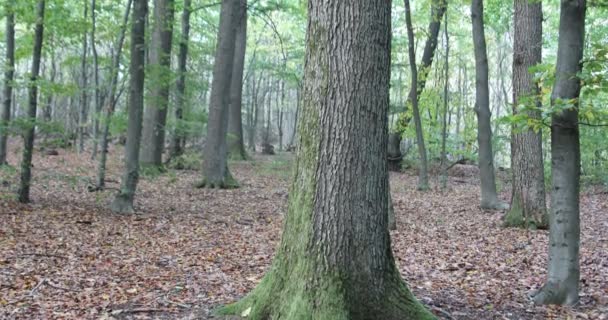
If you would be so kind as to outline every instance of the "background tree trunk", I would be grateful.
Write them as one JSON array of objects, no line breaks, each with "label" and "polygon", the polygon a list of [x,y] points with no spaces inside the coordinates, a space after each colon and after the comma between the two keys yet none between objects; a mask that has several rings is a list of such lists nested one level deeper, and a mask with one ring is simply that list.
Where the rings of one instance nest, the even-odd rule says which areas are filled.
[{"label": "background tree trunk", "polygon": [[184,7],[182,15],[181,28],[181,37],[179,45],[178,64],[178,79],[176,84],[177,96],[175,110],[176,128],[172,138],[170,156],[170,158],[177,157],[183,153],[182,147],[184,143],[184,133],[181,126],[181,122],[183,118],[183,114],[186,103],[186,84],[187,64],[189,44],[191,3],[191,0],[184,0]]},{"label": "background tree trunk", "polygon": [[95,112],[93,132],[93,136],[92,159],[96,158],[98,149],[99,129],[99,119],[101,111],[102,105],[100,89],[99,82],[99,62],[97,49],[95,37],[96,29],[96,0],[91,0],[91,29],[90,34],[91,48],[93,57],[94,69],[94,82],[95,86],[94,91],[94,100]]},{"label": "background tree trunk", "polygon": [[247,156],[244,145],[242,122],[242,110],[243,76],[244,70],[247,39],[247,0],[241,0],[239,4],[236,20],[237,25],[236,29],[234,61],[230,92],[230,102],[227,144],[228,142],[228,151],[230,158],[238,160],[246,160]]},{"label": "background tree trunk", "polygon": [[127,25],[129,18],[132,0],[128,0],[126,6],[115,54],[112,60],[112,65],[110,71],[110,78],[108,103],[104,115],[104,121],[100,145],[101,153],[97,170],[97,179],[96,187],[99,191],[105,188],[105,182],[106,167],[109,139],[109,133],[111,118],[114,112],[117,101],[117,88],[118,76],[120,65],[121,56],[125,38]]},{"label": "background tree trunk", "polygon": [[15,33],[14,8],[14,0],[8,0],[5,4],[6,20],[5,40],[6,42],[5,61],[6,65],[4,81],[3,104],[2,112],[0,120],[0,166],[6,164],[7,164],[7,152],[8,128],[11,118],[11,110],[13,90],[13,84],[15,65]]},{"label": "background tree trunk", "polygon": [[38,86],[38,79],[40,70],[41,56],[43,43],[45,7],[45,0],[41,0],[37,2],[36,15],[36,21],[34,35],[34,44],[29,87],[28,98],[28,108],[27,115],[29,126],[24,134],[24,145],[21,166],[20,186],[18,192],[19,201],[22,203],[28,203],[30,199],[30,194],[31,172],[33,151],[35,136],[35,124],[37,112]]},{"label": "background tree trunk", "polygon": [[447,124],[449,101],[449,45],[448,22],[448,17],[446,12],[445,17],[446,17],[444,25],[445,47],[445,53],[444,70],[445,74],[444,85],[444,96],[443,98],[444,106],[442,114],[442,129],[441,152],[441,186],[444,190],[447,186],[447,161],[446,146],[448,123]]},{"label": "background tree trunk", "polygon": [[155,0],[154,13],[154,26],[151,45],[150,56],[150,70],[151,74],[150,81],[150,97],[145,110],[140,159],[142,165],[147,166],[162,167],[162,157],[164,149],[166,119],[169,105],[169,96],[171,84],[171,56],[174,10],[174,0]]},{"label": "background tree trunk", "polygon": [[[247,309],[249,319],[382,319],[386,320],[407,319],[434,319],[432,315],[417,302],[399,275],[391,251],[388,227],[388,175],[386,159],[388,128],[387,122],[389,101],[391,2],[386,0],[368,1],[328,1],[310,0],[302,112],[298,128],[299,138],[296,167],[282,241],[270,271],[254,291],[238,303],[223,309],[224,313],[240,314]],[[335,139],[338,135],[349,139]]]},{"label": "background tree trunk", "polygon": [[114,199],[110,207],[112,211],[120,213],[134,213],[133,202],[139,176],[139,153],[141,138],[144,101],[145,61],[145,32],[146,18],[148,11],[148,0],[135,0],[133,3],[133,21],[131,31],[131,48],[130,59],[131,63],[129,71],[130,79],[130,90],[128,108],[128,120],[127,139],[125,149],[125,166],[121,189]]},{"label": "background tree trunk", "polygon": [[471,7],[473,38],[476,67],[476,94],[475,111],[477,115],[478,123],[478,132],[477,136],[479,148],[479,163],[481,186],[481,207],[485,209],[498,209],[503,207],[497,196],[494,169],[492,147],[491,116],[489,105],[488,64],[484,26],[483,13],[483,0],[473,0]]},{"label": "background tree trunk", "polygon": [[[512,130],[511,145],[512,195],[510,209],[505,218],[505,226],[540,228],[546,229],[548,225],[548,218],[546,210],[544,175],[544,166],[542,154],[542,131],[530,129],[520,132]],[[528,70],[542,61],[542,3],[528,0],[514,0],[514,29],[513,76],[513,114],[520,113],[520,104],[533,103],[537,110],[527,112],[528,116],[535,119],[540,119],[540,113],[541,103],[539,99],[539,89]]]},{"label": "background tree trunk", "polygon": [[[78,121],[78,153],[84,152],[84,140],[87,129],[87,117],[88,99],[87,88],[88,84],[87,65],[88,38],[88,34],[85,29],[83,36],[82,42],[81,65],[81,88],[80,109]],[[88,5],[87,0],[84,0],[84,19],[86,20],[88,17]]]},{"label": "background tree trunk", "polygon": [[537,304],[558,304],[573,305],[579,301],[579,288],[580,268],[579,264],[580,226],[579,196],[580,188],[580,149],[578,115],[578,99],[580,95],[581,83],[577,75],[581,71],[584,46],[586,5],[586,0],[561,0],[561,7],[555,82],[551,98],[552,105],[560,104],[571,100],[575,100],[574,107],[552,115],[551,134],[551,147],[552,181],[548,272],[545,284],[533,299]]},{"label": "background tree trunk", "polygon": [[[416,63],[414,44],[414,38],[409,0],[404,0],[406,16],[406,21],[408,37],[408,49],[411,74],[411,79],[412,87],[410,90],[410,96],[408,99],[412,104],[415,125],[416,127],[416,135],[420,161],[419,171],[418,190],[425,190],[429,188],[428,175],[428,166],[427,155],[418,105],[418,83],[419,85]],[[436,46],[436,35],[435,37],[433,49]],[[421,67],[424,68],[424,60]],[[430,45],[428,41],[426,43]],[[425,52],[427,51],[425,46]]]},{"label": "background tree trunk", "polygon": [[207,127],[207,139],[205,145],[203,168],[203,179],[197,187],[224,188],[231,188],[238,187],[236,180],[232,177],[227,165],[227,145],[226,141],[229,111],[230,92],[235,52],[235,41],[237,25],[237,19],[241,0],[228,0],[221,2],[220,25],[218,33],[218,44],[215,57],[209,111],[209,119]]}]

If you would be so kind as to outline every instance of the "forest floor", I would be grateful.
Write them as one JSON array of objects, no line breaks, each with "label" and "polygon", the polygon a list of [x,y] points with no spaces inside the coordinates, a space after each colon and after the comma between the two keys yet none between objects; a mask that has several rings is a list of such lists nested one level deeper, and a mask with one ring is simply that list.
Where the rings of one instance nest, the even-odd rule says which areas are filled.
[{"label": "forest floor", "polygon": [[[229,163],[242,188],[234,190],[194,189],[200,172],[171,170],[163,175],[142,177],[136,197],[137,215],[124,216],[111,213],[106,207],[116,190],[89,193],[87,189],[95,175],[95,163],[88,154],[80,155],[59,149],[59,156],[43,156],[39,151],[34,158],[32,204],[18,205],[13,196],[18,180],[18,169],[3,168],[0,172],[0,319],[205,319],[211,308],[240,299],[258,283],[271,262],[274,250],[280,238],[282,221],[286,208],[292,155],[256,156],[254,161]],[[392,234],[394,254],[400,271],[418,298],[442,319],[608,319],[608,191],[600,187],[586,188],[581,199],[582,228],[581,247],[581,303],[575,308],[534,306],[526,296],[542,284],[545,277],[548,232],[505,229],[501,227],[501,211],[481,211],[478,205],[479,187],[477,179],[461,168],[450,177],[447,190],[415,191],[416,177],[411,173],[391,173],[391,186],[398,226]],[[121,166],[117,148],[111,155],[108,176],[110,188],[118,188]],[[506,202],[510,187],[503,181],[499,186]],[[18,164],[18,150],[13,150],[8,162]]]}]

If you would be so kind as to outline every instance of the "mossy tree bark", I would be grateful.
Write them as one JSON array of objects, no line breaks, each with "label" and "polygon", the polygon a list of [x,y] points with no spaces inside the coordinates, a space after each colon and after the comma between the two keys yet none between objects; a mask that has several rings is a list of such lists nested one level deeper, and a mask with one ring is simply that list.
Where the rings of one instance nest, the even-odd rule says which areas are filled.
[{"label": "mossy tree bark", "polygon": [[537,304],[576,304],[579,299],[579,283],[580,273],[579,258],[580,236],[580,212],[579,203],[580,181],[580,147],[578,117],[578,99],[580,95],[581,83],[577,75],[581,71],[584,45],[586,5],[586,0],[561,0],[561,7],[555,82],[551,98],[552,105],[565,103],[567,101],[574,101],[573,107],[552,115],[551,134],[551,146],[552,180],[548,270],[546,282],[533,298]]},{"label": "mossy tree bark", "polygon": [[[510,209],[505,218],[505,225],[509,227],[525,227],[546,229],[548,225],[548,217],[546,209],[544,177],[544,168],[542,152],[542,131],[530,129],[520,132],[513,132],[511,139],[512,197]],[[540,110],[539,89],[528,69],[542,62],[542,5],[541,1],[514,0],[514,29],[513,76],[513,114],[524,112],[531,118],[540,119]],[[526,106],[529,111],[521,111]]]},{"label": "mossy tree bark", "polygon": [[231,159],[240,160],[247,160],[247,154],[244,145],[242,121],[242,105],[243,77],[245,61],[247,30],[247,0],[241,0],[239,4],[237,16],[237,27],[235,39],[235,48],[233,69],[233,73],[231,82],[228,133],[227,142],[229,155]]},{"label": "mossy tree bark", "polygon": [[139,176],[139,149],[141,140],[143,109],[144,105],[145,55],[145,23],[148,11],[148,0],[133,0],[133,21],[131,29],[130,75],[130,91],[128,105],[128,119],[127,140],[125,148],[125,168],[120,192],[116,196],[110,206],[111,211],[121,213],[134,213],[133,202]]},{"label": "mossy tree bark", "polygon": [[207,132],[207,139],[205,143],[203,167],[203,179],[196,187],[221,188],[231,188],[238,187],[236,180],[232,177],[227,164],[227,132],[229,112],[230,94],[234,60],[236,31],[238,23],[240,0],[226,0],[221,3],[220,24],[218,34],[218,45],[216,50],[211,91]]},{"label": "mossy tree bark", "polygon": [[5,60],[6,65],[5,67],[3,96],[3,103],[2,112],[0,120],[0,165],[7,164],[7,150],[8,132],[7,127],[9,124],[11,117],[12,92],[15,64],[15,32],[14,9],[14,0],[7,0],[5,4],[6,21],[5,38],[6,43]]},{"label": "mossy tree bark", "polygon": [[431,319],[435,318],[414,297],[400,276],[392,255],[388,225],[388,206],[387,153],[390,58],[391,1],[385,0],[321,1],[311,0],[308,5],[309,13],[302,108],[298,129],[298,150],[283,236],[271,269],[259,285],[244,299],[219,311],[225,314],[247,315],[248,319],[317,319],[321,320],[398,319]]},{"label": "mossy tree bark", "polygon": [[21,166],[20,186],[18,192],[19,201],[22,203],[28,203],[30,199],[30,194],[31,172],[33,151],[35,136],[35,127],[37,111],[38,89],[38,80],[40,71],[41,57],[42,52],[44,28],[45,4],[45,0],[41,0],[37,2],[36,13],[36,21],[34,35],[34,39],[33,54],[28,95],[28,104],[27,115],[29,125],[24,134],[24,145]]},{"label": "mossy tree bark", "polygon": [[140,154],[140,161],[142,165],[162,168],[162,155],[164,150],[165,140],[165,131],[167,112],[169,105],[169,95],[171,84],[171,55],[174,13],[174,0],[154,0],[154,23],[151,46],[150,57],[150,94],[144,116],[144,124]]},{"label": "mossy tree bark", "polygon": [[507,206],[500,202],[497,195],[493,160],[491,122],[491,114],[489,104],[488,64],[483,15],[483,0],[473,0],[471,6],[472,28],[475,58],[476,84],[476,92],[475,111],[477,115],[478,124],[477,137],[479,148],[479,163],[481,187],[481,207],[485,209],[502,209]]}]

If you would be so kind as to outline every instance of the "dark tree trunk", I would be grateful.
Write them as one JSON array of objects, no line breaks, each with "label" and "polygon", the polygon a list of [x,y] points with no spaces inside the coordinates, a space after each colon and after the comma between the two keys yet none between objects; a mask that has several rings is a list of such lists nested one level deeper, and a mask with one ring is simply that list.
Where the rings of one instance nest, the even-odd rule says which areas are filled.
[{"label": "dark tree trunk", "polygon": [[220,24],[218,35],[218,43],[215,56],[209,111],[209,119],[207,127],[207,139],[205,145],[203,167],[203,179],[197,187],[222,188],[231,188],[238,187],[238,183],[232,176],[227,165],[227,145],[226,141],[229,113],[230,93],[235,51],[235,42],[240,0],[224,0],[221,5]]},{"label": "dark tree trunk", "polygon": [[235,48],[233,70],[230,92],[230,99],[228,131],[227,144],[228,142],[228,151],[230,158],[238,160],[246,160],[247,156],[244,145],[242,122],[242,105],[243,77],[245,61],[247,30],[247,0],[241,0],[239,4],[236,20],[237,26],[235,40]]},{"label": "dark tree trunk", "polygon": [[11,119],[11,110],[13,90],[13,84],[15,64],[15,33],[14,8],[14,0],[7,0],[5,5],[6,19],[5,42],[6,40],[6,54],[5,59],[6,67],[4,77],[3,106],[0,121],[0,166],[7,163],[7,148],[8,132],[7,128]]},{"label": "dark tree trunk", "polygon": [[[428,166],[427,155],[418,105],[418,93],[422,90],[418,90],[419,81],[418,80],[418,72],[416,67],[413,29],[411,19],[411,12],[409,0],[404,0],[406,16],[406,21],[408,37],[408,49],[411,74],[411,82],[412,86],[408,100],[412,105],[414,120],[416,127],[416,135],[420,161],[418,187],[417,185],[418,190],[425,190],[429,188],[428,175]],[[437,36],[435,34],[434,45],[431,45],[427,40],[427,45],[433,46],[433,54],[436,43]],[[423,60],[421,68],[425,69]],[[431,22],[431,26],[433,26],[433,22]],[[432,40],[430,36],[428,40]],[[425,53],[427,51],[425,46]]]},{"label": "dark tree trunk", "polygon": [[104,189],[105,185],[106,166],[109,140],[109,133],[111,118],[114,112],[117,101],[117,86],[122,50],[125,38],[127,25],[129,18],[132,0],[128,0],[125,10],[118,42],[115,55],[114,55],[110,72],[110,79],[108,99],[108,103],[104,115],[104,122],[100,145],[100,150],[101,152],[97,170],[97,179],[96,188],[100,190]]},{"label": "dark tree trunk", "polygon": [[28,106],[27,117],[30,124],[24,134],[24,145],[22,157],[21,168],[20,186],[18,192],[19,201],[22,203],[28,203],[30,199],[30,194],[31,172],[33,151],[35,135],[35,124],[37,112],[38,86],[37,81],[39,76],[41,57],[43,42],[45,6],[45,0],[41,0],[37,2],[36,15],[36,22],[35,27],[33,53],[28,94]]},{"label": "dark tree trunk", "polygon": [[388,176],[386,159],[389,101],[391,2],[386,0],[321,1],[311,0],[308,5],[309,15],[302,109],[298,130],[299,139],[296,166],[282,240],[272,267],[257,288],[241,301],[225,308],[220,312],[241,315],[248,312],[248,319],[380,319],[387,320],[418,319],[435,319],[414,297],[399,274],[392,254],[388,227]]},{"label": "dark tree trunk", "polygon": [[488,64],[483,16],[483,0],[473,0],[471,6],[472,26],[476,68],[476,94],[475,111],[477,115],[478,123],[478,132],[477,137],[479,148],[479,163],[481,186],[481,207],[485,209],[496,209],[503,208],[503,205],[499,200],[497,196],[493,160],[492,146],[491,115],[489,104]]},{"label": "dark tree trunk", "polygon": [[[88,41],[88,35],[86,31],[83,34],[82,44],[81,63],[81,93],[79,114],[78,123],[78,153],[84,152],[84,141],[87,130],[87,118],[88,100],[87,87],[88,83],[87,66],[86,59],[87,61]],[[87,0],[84,0],[84,19],[86,20],[88,16],[88,5]]]},{"label": "dark tree trunk", "polygon": [[388,167],[389,171],[394,171],[398,172],[401,171],[401,163],[403,156],[400,149],[401,140],[401,134],[397,132],[389,133],[387,152],[388,163]]},{"label": "dark tree trunk", "polygon": [[442,114],[442,129],[441,152],[441,186],[444,190],[447,186],[447,161],[446,146],[447,134],[448,122],[447,124],[449,101],[449,51],[450,53],[449,43],[448,22],[447,13],[445,13],[446,19],[444,26],[445,46],[445,57],[444,66],[445,70],[444,89],[444,98],[443,96],[444,108]]},{"label": "dark tree trunk", "polygon": [[539,304],[558,304],[573,305],[579,301],[579,289],[580,267],[579,263],[580,227],[579,195],[580,189],[580,147],[578,117],[578,99],[580,95],[581,83],[577,75],[581,71],[585,34],[586,0],[561,0],[561,8],[555,82],[551,98],[552,105],[560,104],[571,100],[575,100],[574,107],[552,115],[551,134],[551,147],[552,179],[548,271],[546,283],[533,299]]},{"label": "dark tree trunk", "polygon": [[131,29],[131,38],[130,67],[129,71],[130,79],[129,87],[130,91],[128,105],[128,120],[127,139],[125,149],[125,166],[121,189],[114,199],[110,207],[112,211],[120,213],[134,213],[133,202],[139,176],[139,153],[141,138],[144,101],[145,61],[145,31],[146,19],[148,11],[148,0],[135,0],[133,3],[133,21]]},{"label": "dark tree trunk", "polygon": [[[522,132],[513,131],[511,139],[512,196],[510,209],[505,218],[505,226],[539,228],[546,229],[548,225],[548,218],[546,210],[544,175],[544,168],[542,152],[542,131],[530,128]],[[513,78],[513,114],[519,114],[521,104],[529,103],[528,107],[537,107],[536,111],[526,112],[529,117],[535,119],[541,119],[540,110],[539,89],[528,69],[542,62],[542,3],[528,0],[514,0],[514,29]]]},{"label": "dark tree trunk", "polygon": [[178,62],[178,78],[176,86],[177,90],[177,95],[175,111],[176,124],[177,124],[171,143],[170,158],[177,157],[183,153],[182,147],[184,144],[184,133],[181,124],[183,117],[184,108],[186,104],[186,84],[187,62],[189,45],[191,0],[184,0],[184,8],[182,13],[181,30],[181,37],[179,45]]},{"label": "dark tree trunk", "polygon": [[151,74],[150,79],[150,94],[144,116],[144,124],[140,154],[140,163],[145,166],[162,167],[162,157],[164,149],[166,119],[169,102],[169,96],[171,84],[171,56],[174,10],[174,0],[155,0],[154,13],[154,28],[152,36],[150,55],[150,70]]}]

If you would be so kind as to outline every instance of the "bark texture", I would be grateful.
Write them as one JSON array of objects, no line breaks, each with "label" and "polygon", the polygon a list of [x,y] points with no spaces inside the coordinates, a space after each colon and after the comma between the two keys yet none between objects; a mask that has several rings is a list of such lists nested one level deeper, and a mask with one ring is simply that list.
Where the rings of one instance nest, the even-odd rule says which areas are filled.
[{"label": "bark texture", "polygon": [[150,94],[144,116],[144,124],[140,157],[141,164],[147,166],[162,167],[162,155],[164,150],[165,134],[165,130],[171,83],[171,56],[174,10],[174,0],[155,0],[154,13],[154,26],[150,54]]},{"label": "bark texture", "polygon": [[120,191],[116,196],[110,206],[111,211],[122,213],[134,213],[133,202],[139,176],[139,151],[141,139],[143,110],[144,105],[145,55],[145,29],[148,6],[147,0],[133,0],[133,21],[131,29],[131,46],[130,59],[131,63],[129,71],[130,78],[129,89],[130,91],[128,105],[128,119],[127,139],[125,149],[125,167]]},{"label": "bark texture", "polygon": [[[88,35],[86,31],[83,34],[81,60],[81,90],[80,105],[78,121],[78,153],[84,152],[85,138],[87,127],[88,96],[88,86],[87,63],[88,41]],[[88,18],[88,4],[87,0],[84,0],[84,11],[83,16],[85,20]]]},{"label": "bark texture", "polygon": [[218,45],[216,50],[209,110],[209,118],[207,128],[207,138],[204,151],[203,172],[203,179],[197,187],[222,188],[231,188],[238,187],[236,180],[232,177],[227,165],[227,145],[226,140],[228,123],[230,96],[230,90],[232,78],[235,47],[236,28],[238,20],[238,14],[241,0],[228,0],[221,2],[220,25],[218,33]]},{"label": "bark texture", "polygon": [[579,194],[580,190],[580,146],[578,120],[578,100],[581,88],[580,80],[576,75],[581,71],[585,33],[585,17],[587,4],[585,0],[561,0],[561,7],[555,83],[551,98],[553,106],[571,100],[575,102],[571,108],[552,115],[551,139],[552,180],[548,270],[546,282],[533,299],[539,304],[558,304],[573,305],[579,301],[579,287],[580,269],[579,262],[580,228]]},{"label": "bark texture", "polygon": [[388,228],[388,192],[387,167],[388,107],[389,103],[391,2],[387,0],[327,1],[313,0],[308,3],[309,14],[302,108],[298,129],[298,146],[296,164],[282,240],[272,267],[257,288],[241,301],[223,309],[222,313],[248,315],[248,319],[301,319],[341,320],[380,319],[435,319],[413,296],[400,276],[393,259]]},{"label": "bark texture", "polygon": [[187,99],[186,98],[186,83],[187,63],[189,44],[190,24],[191,4],[191,0],[184,0],[184,8],[182,13],[181,26],[181,37],[179,45],[178,62],[178,77],[176,85],[177,92],[177,96],[175,108],[175,116],[177,127],[172,137],[171,145],[170,158],[177,157],[183,153],[183,147],[185,140],[185,136],[179,122],[183,119],[183,114]]},{"label": "bark texture", "polygon": [[24,133],[24,145],[23,149],[21,167],[20,186],[18,192],[19,201],[22,203],[28,203],[30,199],[30,194],[31,172],[33,151],[35,135],[35,124],[37,112],[37,106],[38,92],[37,81],[39,77],[43,42],[45,6],[45,0],[41,0],[37,2],[36,13],[36,21],[34,35],[34,41],[32,62],[28,95],[28,105],[27,114],[29,126]]},{"label": "bark texture", "polygon": [[7,164],[7,149],[8,127],[11,117],[12,94],[15,64],[15,25],[13,8],[14,0],[7,0],[5,5],[6,19],[5,42],[6,40],[5,62],[6,64],[4,76],[4,80],[3,97],[4,97],[2,111],[0,121],[0,165]]},{"label": "bark texture", "polygon": [[[524,227],[547,229],[548,225],[548,218],[546,210],[544,175],[544,167],[542,153],[542,131],[529,129],[522,132],[513,132],[511,140],[512,196],[510,209],[505,218],[505,226]],[[540,112],[539,87],[534,83],[533,76],[528,72],[529,68],[542,62],[542,3],[528,0],[514,0],[514,29],[513,78],[513,114],[522,113],[521,108],[531,104],[538,109],[527,111],[527,115],[532,118],[540,118]]]},{"label": "bark texture", "polygon": [[246,48],[247,30],[247,0],[240,0],[237,15],[237,26],[235,40],[235,48],[233,70],[230,92],[230,103],[229,112],[228,135],[227,140],[228,146],[228,150],[230,158],[238,160],[246,160],[247,156],[244,145],[242,121],[242,102],[243,80]]},{"label": "bark texture", "polygon": [[488,64],[483,15],[483,0],[473,0],[471,5],[472,27],[475,58],[476,82],[476,95],[475,110],[478,122],[478,128],[477,137],[479,148],[479,163],[481,186],[481,207],[485,209],[496,209],[503,208],[503,204],[498,200],[496,188],[493,160],[491,122],[491,114],[489,104]]}]

